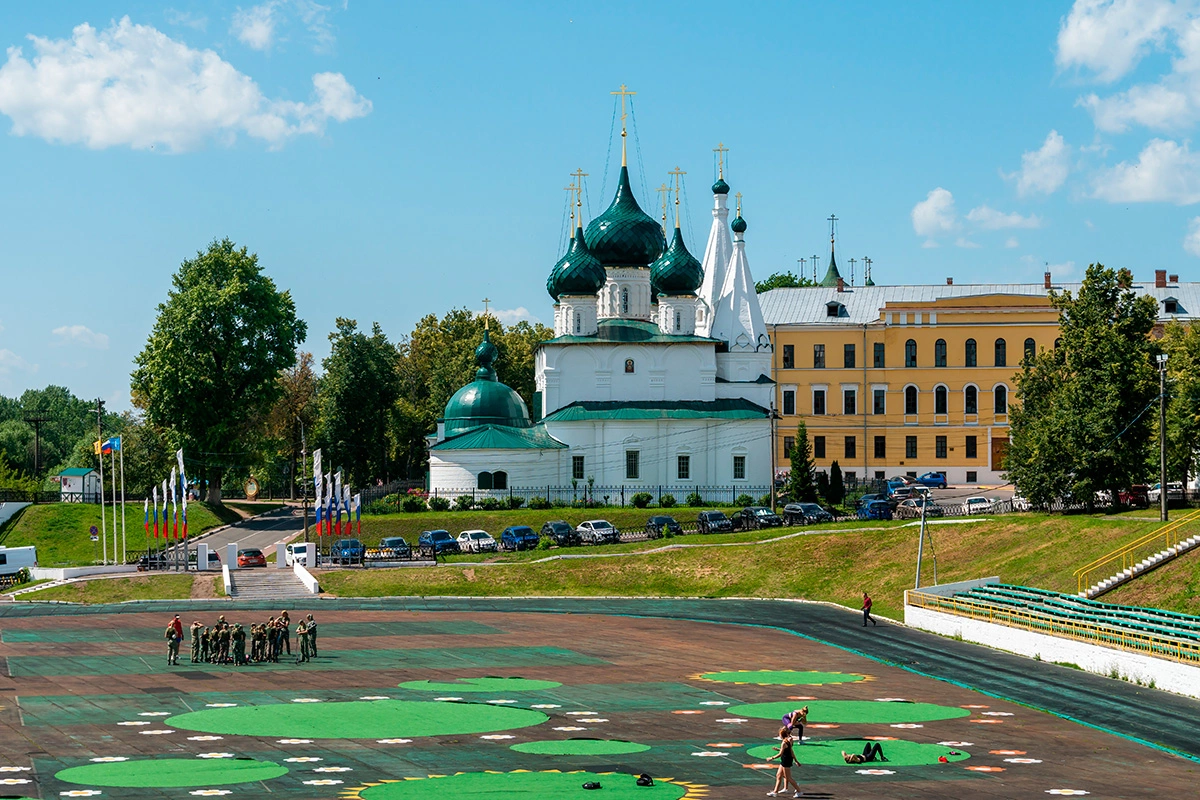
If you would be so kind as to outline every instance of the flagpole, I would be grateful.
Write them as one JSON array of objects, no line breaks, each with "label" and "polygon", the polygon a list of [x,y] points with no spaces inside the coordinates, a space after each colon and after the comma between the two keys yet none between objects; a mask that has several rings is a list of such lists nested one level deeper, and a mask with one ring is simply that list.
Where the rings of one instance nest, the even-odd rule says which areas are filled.
[{"label": "flagpole", "polygon": [[121,564],[127,563],[127,552],[125,522],[125,503],[126,499],[125,494],[124,476],[123,461],[123,437],[119,437],[121,455],[120,460],[121,482],[121,526],[122,546],[121,548],[122,558]]},{"label": "flagpole", "polygon": [[115,565],[117,562],[117,555],[118,551],[117,542],[117,482],[116,459],[116,451],[110,448],[110,455],[112,467],[113,514],[113,538],[113,560]]},{"label": "flagpole", "polygon": [[102,564],[107,565],[107,544],[106,521],[104,503],[104,483],[102,437],[102,418],[104,403],[102,399],[97,399],[97,405],[96,410],[97,414],[98,436],[95,448],[98,456],[100,477],[99,494],[100,513],[101,519]]}]

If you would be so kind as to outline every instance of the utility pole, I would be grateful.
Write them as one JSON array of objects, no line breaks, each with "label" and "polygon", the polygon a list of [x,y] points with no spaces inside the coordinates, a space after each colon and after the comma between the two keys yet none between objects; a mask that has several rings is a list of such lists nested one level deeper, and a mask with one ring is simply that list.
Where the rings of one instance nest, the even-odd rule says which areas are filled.
[{"label": "utility pole", "polygon": [[105,403],[102,399],[96,398],[96,408],[98,432],[97,444],[96,446],[99,464],[100,478],[99,503],[100,503],[102,554],[102,563],[107,565],[107,549],[106,526],[104,503],[104,480],[102,442],[103,442],[102,419]]},{"label": "utility pole", "polygon": [[928,497],[921,498],[921,519],[915,584],[914,589],[920,589],[923,549],[926,527],[926,504],[928,501]]},{"label": "utility pole", "polygon": [[1160,504],[1160,519],[1163,523],[1168,521],[1168,492],[1166,462],[1166,424],[1165,411],[1166,365],[1168,358],[1167,354],[1158,354],[1157,359],[1160,375],[1160,480],[1159,484],[1160,490],[1159,500]]},{"label": "utility pole", "polygon": [[35,432],[34,473],[34,478],[40,478],[41,474],[40,463],[40,425],[50,420],[51,416],[50,412],[43,410],[26,411],[23,415],[23,420],[34,427]]},{"label": "utility pole", "polygon": [[307,485],[306,437],[303,421],[297,415],[297,419],[300,424],[302,465],[301,470],[302,500],[302,514],[304,541],[307,545],[309,532],[308,525],[308,508]]},{"label": "utility pole", "polygon": [[781,418],[774,406],[774,401],[772,400],[769,416],[771,425],[770,447],[771,455],[771,468],[769,493],[770,499],[770,505],[772,513],[776,513],[777,503],[776,476],[776,421]]}]

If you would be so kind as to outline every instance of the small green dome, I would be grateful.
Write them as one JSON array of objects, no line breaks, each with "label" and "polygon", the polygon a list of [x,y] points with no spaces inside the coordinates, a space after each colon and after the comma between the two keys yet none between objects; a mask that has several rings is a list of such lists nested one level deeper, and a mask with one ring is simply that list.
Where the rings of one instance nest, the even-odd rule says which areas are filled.
[{"label": "small green dome", "polygon": [[720,178],[713,184],[712,189],[714,194],[727,195],[730,189],[729,185],[721,178]]},{"label": "small green dome", "polygon": [[739,215],[732,221],[731,226],[732,231],[736,233],[744,233],[747,227],[745,220]]},{"label": "small green dome", "polygon": [[676,227],[673,239],[669,247],[651,267],[651,281],[656,293],[660,292],[667,295],[689,294],[695,292],[703,280],[703,268],[700,262],[690,254],[683,241],[680,228]]},{"label": "small green dome", "polygon": [[585,243],[582,227],[578,227],[567,253],[557,263],[548,280],[548,289],[556,300],[562,295],[595,295],[605,284],[607,277],[603,265],[589,252]]},{"label": "small green dome", "polygon": [[451,437],[481,426],[491,424],[522,428],[532,427],[527,406],[518,394],[508,386],[498,381],[493,366],[498,356],[498,350],[490,341],[489,333],[485,329],[484,340],[475,350],[475,356],[478,367],[475,380],[458,390],[446,404],[443,415],[445,436]]},{"label": "small green dome", "polygon": [[586,233],[586,245],[591,254],[604,266],[647,266],[660,256],[665,249],[666,243],[659,223],[644,213],[638,204],[631,189],[627,167],[622,166],[615,198],[607,210],[589,223]]}]

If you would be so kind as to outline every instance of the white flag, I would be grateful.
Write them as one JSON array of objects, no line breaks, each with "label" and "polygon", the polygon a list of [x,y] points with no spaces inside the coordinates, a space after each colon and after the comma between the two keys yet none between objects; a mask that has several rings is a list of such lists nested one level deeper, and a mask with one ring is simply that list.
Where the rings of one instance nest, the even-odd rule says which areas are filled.
[{"label": "white flag", "polygon": [[314,496],[318,502],[322,496],[322,456],[321,449],[317,448],[313,454],[313,468],[314,490]]},{"label": "white flag", "polygon": [[187,498],[187,481],[185,475],[183,449],[178,449],[176,455],[183,506],[186,514]]}]

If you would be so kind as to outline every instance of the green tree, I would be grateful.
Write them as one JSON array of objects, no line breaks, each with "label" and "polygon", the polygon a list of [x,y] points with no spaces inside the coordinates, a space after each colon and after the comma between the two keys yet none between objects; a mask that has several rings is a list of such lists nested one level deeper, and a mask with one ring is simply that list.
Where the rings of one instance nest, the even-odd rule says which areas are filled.
[{"label": "green tree", "polygon": [[776,272],[761,281],[756,282],[755,289],[758,294],[777,288],[793,288],[815,286],[814,282],[807,278],[798,276],[794,273],[789,272]]},{"label": "green tree", "polygon": [[308,477],[300,474],[300,452],[303,438],[317,442],[316,423],[318,419],[317,385],[318,381],[313,368],[314,360],[312,353],[300,352],[297,357],[295,365],[280,372],[278,379],[281,394],[267,417],[267,433],[274,442],[278,453],[288,456],[289,462],[289,497],[295,500],[297,481]]},{"label": "green tree", "polygon": [[306,337],[306,324],[297,318],[290,292],[280,291],[260,267],[257,256],[225,239],[213,242],[194,258],[184,261],[174,276],[166,302],[158,305],[158,317],[144,350],[137,356],[131,382],[134,401],[151,424],[169,430],[173,443],[184,447],[188,456],[200,460],[209,502],[220,503],[222,478],[228,466],[253,462],[257,456],[256,447],[264,419],[281,393],[278,381],[279,372],[294,365],[297,345]]},{"label": "green tree", "polygon": [[845,497],[845,492],[843,476],[840,466],[836,459],[831,463],[829,482],[829,487],[826,497],[829,503],[836,506],[841,504]]},{"label": "green tree", "polygon": [[[1166,326],[1160,345],[1168,356],[1167,367],[1167,463],[1168,479],[1186,482],[1194,470],[1200,451],[1200,326],[1184,326],[1176,321]],[[1150,472],[1157,474],[1158,468],[1157,452],[1152,447],[1154,468]]]},{"label": "green tree", "polygon": [[806,424],[801,419],[797,426],[795,442],[789,455],[790,459],[790,470],[787,483],[787,494],[790,499],[797,502],[816,502],[817,494],[814,479],[814,467],[811,456],[811,445],[807,436]]},{"label": "green tree", "polygon": [[335,331],[329,335],[332,353],[322,362],[325,372],[321,384],[320,396],[323,444],[332,467],[341,466],[353,485],[362,485],[376,478],[389,478],[390,453],[388,432],[390,419],[400,394],[397,350],[375,322],[369,334],[358,330],[356,320],[337,318]]},{"label": "green tree", "polygon": [[1011,442],[1004,466],[1020,493],[1036,504],[1048,503],[1066,492],[1089,504],[1097,490],[1116,491],[1146,478],[1146,460],[1154,416],[1149,410],[1159,392],[1153,358],[1158,349],[1149,336],[1158,318],[1155,298],[1135,294],[1129,270],[1112,270],[1095,263],[1089,267],[1078,294],[1051,292],[1051,303],[1059,311],[1060,346],[1027,359],[1016,379],[1016,401],[1010,410]]}]

